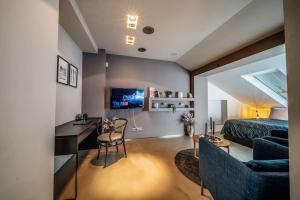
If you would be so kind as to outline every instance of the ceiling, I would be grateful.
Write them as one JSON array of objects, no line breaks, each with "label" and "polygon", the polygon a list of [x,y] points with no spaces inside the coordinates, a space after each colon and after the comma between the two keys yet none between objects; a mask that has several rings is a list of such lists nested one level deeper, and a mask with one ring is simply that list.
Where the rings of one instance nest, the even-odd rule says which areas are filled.
[{"label": "ceiling", "polygon": [[[286,63],[285,54],[283,51],[281,54],[270,57],[250,63],[251,64],[242,65],[238,67],[208,76],[208,81],[219,88],[226,92],[241,102],[250,105],[255,106],[257,105],[263,107],[278,107],[283,106],[263,92],[243,78],[242,79],[242,75],[245,75],[253,73],[270,69],[274,69],[276,68],[282,71],[286,71]],[[283,46],[279,48],[284,48],[284,46]],[[274,53],[275,51],[270,52]]]},{"label": "ceiling", "polygon": [[283,29],[283,0],[254,0],[250,3],[238,13],[208,36],[203,40],[197,44],[176,61],[181,65],[190,70],[196,69],[233,52],[259,40]]},{"label": "ceiling", "polygon": [[[171,0],[71,0],[66,0],[60,8],[60,22],[73,39],[83,51],[93,53],[97,52],[97,48],[105,49],[107,53],[128,56],[162,60],[175,61],[186,69],[191,71],[241,48],[278,31],[283,29],[283,0]],[[126,27],[126,17],[128,13],[140,16],[139,17],[137,30],[128,30]],[[135,45],[125,45],[125,35],[131,35],[136,37]],[[152,26],[156,29],[153,35],[147,35],[142,32],[143,26]],[[146,48],[148,51],[141,53],[136,50],[141,47]]]},{"label": "ceiling", "polygon": [[[248,4],[252,0],[170,0],[83,0],[76,1],[85,20],[99,48],[105,49],[107,53],[121,55],[154,59],[174,61],[178,59],[237,13]],[[128,13],[138,15],[139,18],[137,30],[130,31],[126,27],[126,17]],[[134,46],[124,44],[126,35],[136,36],[136,41]],[[142,31],[143,26],[153,26],[155,30],[154,34],[150,35],[145,35]],[[142,46],[148,50],[142,54],[136,50]]]}]

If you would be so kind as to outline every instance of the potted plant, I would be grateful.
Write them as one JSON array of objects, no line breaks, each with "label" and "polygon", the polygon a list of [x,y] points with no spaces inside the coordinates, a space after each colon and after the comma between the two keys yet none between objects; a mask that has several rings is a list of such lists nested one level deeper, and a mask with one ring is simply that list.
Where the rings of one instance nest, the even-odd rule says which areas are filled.
[{"label": "potted plant", "polygon": [[194,117],[192,113],[185,113],[184,115],[183,113],[181,120],[184,124],[184,129],[185,135],[190,136],[192,136],[194,133]]},{"label": "potted plant", "polygon": [[176,111],[176,107],[175,104],[168,104],[168,108],[172,108],[172,111],[175,112]]},{"label": "potted plant", "polygon": [[172,96],[173,92],[171,91],[165,91],[166,97],[171,98],[172,98]]}]

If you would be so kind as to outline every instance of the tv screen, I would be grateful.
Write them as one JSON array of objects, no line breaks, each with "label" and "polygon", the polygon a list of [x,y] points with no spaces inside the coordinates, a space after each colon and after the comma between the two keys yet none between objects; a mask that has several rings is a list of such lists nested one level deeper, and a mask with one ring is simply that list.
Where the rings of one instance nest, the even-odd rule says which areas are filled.
[{"label": "tv screen", "polygon": [[110,108],[113,109],[129,109],[140,108],[144,108],[144,89],[136,88],[110,88]]}]

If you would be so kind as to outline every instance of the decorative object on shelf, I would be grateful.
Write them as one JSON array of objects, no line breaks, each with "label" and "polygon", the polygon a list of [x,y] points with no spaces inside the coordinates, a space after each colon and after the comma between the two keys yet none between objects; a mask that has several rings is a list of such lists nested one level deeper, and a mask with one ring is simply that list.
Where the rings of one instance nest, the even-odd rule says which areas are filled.
[{"label": "decorative object on shelf", "polygon": [[148,89],[148,93],[149,97],[155,97],[155,91],[156,93],[155,88],[151,87],[150,87]]},{"label": "decorative object on shelf", "polygon": [[180,102],[177,104],[181,107],[185,107],[185,104],[181,102]]},{"label": "decorative object on shelf", "polygon": [[[154,90],[154,97],[159,98],[160,98],[160,92],[156,90],[155,92]],[[151,97],[151,96],[150,95],[150,97]]]},{"label": "decorative object on shelf", "polygon": [[174,104],[168,104],[168,108],[172,108],[172,111],[175,112],[176,110],[176,105]]},{"label": "decorative object on shelf", "polygon": [[176,94],[176,98],[183,98],[183,93],[179,91],[177,91]]},{"label": "decorative object on shelf", "polygon": [[163,107],[167,107],[167,103],[165,102],[161,102],[161,106]]},{"label": "decorative object on shelf", "polygon": [[78,68],[71,64],[69,66],[69,85],[73,87],[77,88],[78,76]]},{"label": "decorative object on shelf", "polygon": [[190,105],[185,105],[185,108],[190,108]]},{"label": "decorative object on shelf", "polygon": [[162,98],[166,97],[165,96],[164,92],[160,91],[159,93],[159,97]]},{"label": "decorative object on shelf", "polygon": [[187,98],[193,98],[193,97],[192,93],[187,93]]},{"label": "decorative object on shelf", "polygon": [[68,85],[68,82],[69,78],[68,80],[69,70],[69,64],[65,59],[58,55],[57,58],[57,82],[63,84]]},{"label": "decorative object on shelf", "polygon": [[172,96],[173,92],[171,91],[165,91],[166,97],[171,98],[172,98]]},{"label": "decorative object on shelf", "polygon": [[190,136],[192,136],[194,133],[194,117],[192,113],[185,113],[184,115],[183,113],[181,120],[184,124],[184,129],[185,135]]},{"label": "decorative object on shelf", "polygon": [[153,108],[154,108],[158,109],[159,107],[159,103],[158,102],[154,102],[153,104]]}]

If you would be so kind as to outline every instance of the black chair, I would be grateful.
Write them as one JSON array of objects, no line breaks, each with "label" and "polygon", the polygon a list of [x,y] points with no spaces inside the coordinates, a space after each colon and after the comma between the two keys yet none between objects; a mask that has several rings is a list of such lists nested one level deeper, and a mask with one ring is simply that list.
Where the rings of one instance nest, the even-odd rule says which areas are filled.
[{"label": "black chair", "polygon": [[125,143],[124,134],[125,136],[125,131],[127,124],[127,119],[120,118],[115,120],[114,121],[114,126],[115,126],[114,130],[108,133],[105,133],[101,134],[97,137],[97,141],[99,145],[97,159],[99,159],[100,155],[100,151],[102,146],[105,146],[106,150],[105,159],[104,169],[106,167],[107,161],[108,147],[110,147],[115,146],[118,153],[118,145],[121,145],[122,143],[124,150],[124,154],[126,158],[127,156]]}]

